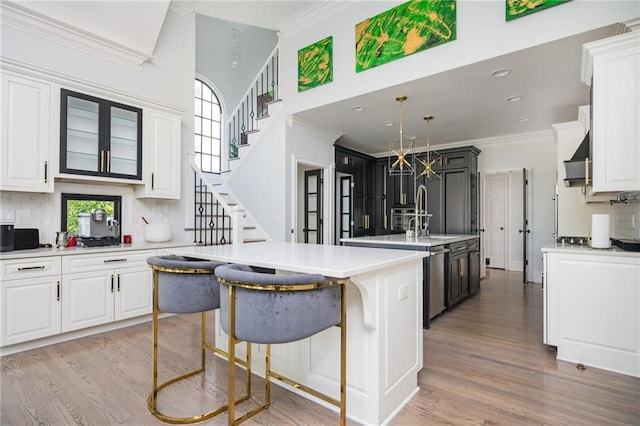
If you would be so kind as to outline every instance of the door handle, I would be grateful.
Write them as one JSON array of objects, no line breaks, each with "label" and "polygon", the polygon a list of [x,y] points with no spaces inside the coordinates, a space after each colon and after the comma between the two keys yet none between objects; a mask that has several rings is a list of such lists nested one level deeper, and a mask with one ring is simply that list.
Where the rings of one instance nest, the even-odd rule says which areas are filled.
[{"label": "door handle", "polygon": [[503,229],[504,231],[504,227],[500,227],[501,232]]},{"label": "door handle", "polygon": [[524,233],[522,232],[530,233],[530,230],[522,231],[524,230],[518,230],[519,233]]}]

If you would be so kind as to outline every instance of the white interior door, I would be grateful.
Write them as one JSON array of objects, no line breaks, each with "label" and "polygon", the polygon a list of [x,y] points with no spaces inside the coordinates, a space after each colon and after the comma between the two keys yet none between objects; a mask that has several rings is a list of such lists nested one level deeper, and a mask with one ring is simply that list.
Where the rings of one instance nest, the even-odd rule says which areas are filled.
[{"label": "white interior door", "polygon": [[508,175],[497,174],[495,175],[485,175],[484,209],[485,227],[485,263],[486,267],[493,268],[505,269],[506,239],[507,232],[505,228],[507,227],[506,218],[507,194]]}]

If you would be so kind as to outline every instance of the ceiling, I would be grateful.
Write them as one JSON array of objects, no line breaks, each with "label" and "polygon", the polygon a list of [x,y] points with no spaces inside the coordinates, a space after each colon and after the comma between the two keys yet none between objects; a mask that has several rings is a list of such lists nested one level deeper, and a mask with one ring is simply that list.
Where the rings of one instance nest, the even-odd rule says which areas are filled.
[{"label": "ceiling", "polygon": [[[408,97],[404,104],[403,135],[416,138],[416,149],[426,145],[426,115],[435,116],[430,123],[430,139],[432,146],[450,143],[550,130],[552,124],[578,120],[578,106],[589,104],[589,87],[580,81],[582,44],[615,35],[617,24],[606,27],[445,72],[298,113],[296,116],[332,129],[344,135],[339,139],[338,144],[373,155],[389,152],[389,142],[398,138],[400,106],[395,99],[402,94]],[[286,22],[306,12],[323,1],[199,1],[198,13],[265,28],[278,29]],[[502,68],[510,69],[510,74],[501,78],[493,78],[490,72]],[[517,95],[523,97],[519,102],[507,102],[506,98]],[[354,106],[365,107],[361,112],[352,111]],[[382,124],[394,123],[390,128]]]},{"label": "ceiling", "polygon": [[[578,106],[589,104],[589,87],[580,81],[582,44],[614,35],[618,26],[613,25],[476,63],[299,113],[295,116],[324,125],[344,134],[337,143],[370,154],[389,152],[389,143],[399,137],[400,105],[396,98],[401,95],[408,96],[404,104],[403,134],[405,138],[416,137],[415,148],[425,148],[427,125],[424,117],[431,114],[434,118],[429,124],[431,146],[450,143],[549,130],[552,124],[578,120]],[[510,74],[500,78],[491,77],[491,73],[499,69],[510,69]],[[512,103],[506,100],[513,96],[522,96],[521,100]],[[363,112],[352,111],[354,106],[364,107]],[[389,122],[393,123],[392,128],[382,125]]]},{"label": "ceiling", "polygon": [[[589,88],[580,81],[582,44],[614,35],[617,25],[603,28],[480,62],[385,89],[298,113],[296,116],[332,129],[343,134],[338,143],[369,154],[383,153],[389,151],[389,143],[399,135],[399,104],[394,98],[405,94],[403,128],[405,137],[416,136],[416,148],[425,146],[426,132],[425,115],[434,115],[430,125],[431,143],[434,147],[441,144],[549,130],[552,124],[577,120],[579,106],[589,104]],[[23,6],[146,53],[152,55],[170,0],[138,1],[30,1],[18,2]],[[237,1],[207,0],[193,1],[171,0],[174,8],[195,9],[197,13],[255,26],[277,30],[285,24],[323,4],[328,0],[286,1]],[[491,77],[491,71],[505,67],[512,72],[501,78]],[[523,98],[517,102],[506,102],[507,97],[517,95]],[[353,106],[364,106],[363,112],[352,111]],[[394,123],[390,128],[382,125],[386,122]]]}]

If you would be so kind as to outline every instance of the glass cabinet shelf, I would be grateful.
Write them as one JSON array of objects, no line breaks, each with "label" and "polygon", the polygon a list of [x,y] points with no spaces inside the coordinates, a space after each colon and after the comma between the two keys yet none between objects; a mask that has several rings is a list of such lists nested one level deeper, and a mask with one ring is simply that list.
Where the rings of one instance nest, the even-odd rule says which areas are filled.
[{"label": "glass cabinet shelf", "polygon": [[83,94],[61,89],[61,133],[60,172],[65,173],[142,180],[142,109]]}]

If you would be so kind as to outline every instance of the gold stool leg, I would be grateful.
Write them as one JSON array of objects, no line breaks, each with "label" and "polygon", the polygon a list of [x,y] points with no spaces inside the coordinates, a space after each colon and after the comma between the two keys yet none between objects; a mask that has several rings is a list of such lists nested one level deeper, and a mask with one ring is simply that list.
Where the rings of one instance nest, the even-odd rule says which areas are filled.
[{"label": "gold stool leg", "polygon": [[[160,391],[170,385],[205,371],[206,363],[206,356],[205,349],[211,346],[206,341],[206,312],[201,312],[201,340],[200,349],[201,355],[200,368],[174,378],[158,385],[158,316],[161,312],[158,308],[158,271],[154,268],[153,279],[153,301],[152,324],[152,338],[153,342],[152,355],[153,372],[152,383],[152,390],[147,399],[147,408],[155,417],[164,422],[175,424],[188,424],[203,421],[219,415],[227,410],[228,404],[223,405],[207,412],[189,417],[178,417],[170,416],[161,412],[157,406],[157,398]],[[242,400],[248,399],[248,395],[244,395]],[[231,397],[229,401],[234,401]]]}]

